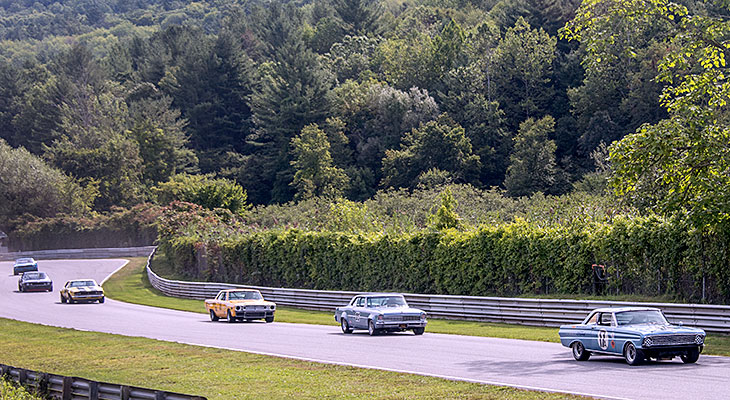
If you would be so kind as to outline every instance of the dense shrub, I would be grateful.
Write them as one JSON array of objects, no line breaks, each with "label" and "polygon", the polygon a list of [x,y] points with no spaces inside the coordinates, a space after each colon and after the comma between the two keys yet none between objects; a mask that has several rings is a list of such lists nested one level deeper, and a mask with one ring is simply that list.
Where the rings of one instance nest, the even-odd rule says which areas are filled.
[{"label": "dense shrub", "polygon": [[[681,221],[660,219],[656,217],[640,218],[617,217],[612,223],[589,223],[581,227],[553,224],[543,227],[523,221],[460,232],[452,229],[438,232],[425,230],[406,234],[318,232],[293,229],[226,235],[226,239],[196,236],[195,229],[188,229],[189,234],[168,236],[162,240],[163,249],[173,260],[179,272],[192,278],[259,285],[338,290],[377,291],[388,290],[423,293],[482,295],[574,294],[578,293],[658,295],[669,296],[681,301],[699,301],[702,297],[702,281],[705,277],[705,300],[726,304],[730,299],[730,273],[723,267],[729,254],[730,236],[726,233],[705,234],[687,229]],[[606,264],[607,281],[599,281],[594,273],[593,264]]]},{"label": "dense shrub", "polygon": [[9,246],[12,251],[26,251],[50,249],[145,246],[153,244],[157,236],[157,231],[155,223],[160,213],[159,207],[146,204],[142,204],[129,209],[116,208],[108,213],[100,214],[95,213],[88,216],[78,216],[63,214],[54,217],[40,218],[29,216],[15,222],[15,229],[9,233]]}]

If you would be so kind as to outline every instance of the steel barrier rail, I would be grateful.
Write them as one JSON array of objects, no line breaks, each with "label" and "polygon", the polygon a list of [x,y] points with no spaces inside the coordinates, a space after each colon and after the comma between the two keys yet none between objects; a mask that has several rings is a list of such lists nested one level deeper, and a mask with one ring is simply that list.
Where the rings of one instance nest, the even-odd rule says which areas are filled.
[{"label": "steel barrier rail", "polygon": [[[563,324],[581,323],[590,310],[601,307],[647,306],[661,308],[670,322],[699,327],[711,332],[730,334],[730,306],[690,304],[656,303],[642,303],[609,301],[515,298],[412,294],[403,294],[409,304],[425,311],[433,318],[452,319],[553,327]],[[190,282],[164,279],[155,274],[148,265],[151,254],[147,266],[147,274],[151,284],[167,296],[202,300],[215,297],[220,290],[232,288],[250,288],[259,290],[265,298],[282,306],[290,306],[304,309],[334,311],[335,307],[346,305],[352,297],[360,292],[342,291],[332,291],[263,287],[222,283]]]},{"label": "steel barrier rail", "polygon": [[82,378],[64,376],[34,371],[0,364],[0,376],[41,393],[46,393],[51,399],[74,400],[80,399],[97,400],[208,400],[204,397],[182,394],[158,390],[94,381]]},{"label": "steel barrier rail", "polygon": [[26,257],[32,257],[36,259],[87,259],[106,258],[129,257],[139,257],[148,256],[155,248],[155,246],[145,246],[141,247],[115,248],[98,248],[76,249],[44,250],[20,252],[0,253],[0,261],[13,261],[19,258]]}]

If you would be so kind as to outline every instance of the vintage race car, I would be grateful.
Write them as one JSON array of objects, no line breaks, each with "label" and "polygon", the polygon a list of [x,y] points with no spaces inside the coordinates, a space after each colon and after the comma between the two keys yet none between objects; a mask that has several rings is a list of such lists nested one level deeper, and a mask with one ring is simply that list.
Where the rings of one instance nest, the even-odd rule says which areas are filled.
[{"label": "vintage race car", "polygon": [[684,363],[695,363],[704,347],[705,333],[702,329],[669,324],[660,309],[647,307],[624,307],[620,308],[600,308],[592,311],[582,323],[577,325],[562,325],[559,330],[561,344],[571,348],[574,358],[579,361],[586,361],[592,353],[619,356],[623,356],[628,364],[637,365],[648,359],[669,359],[679,356]]},{"label": "vintage race car", "polygon": [[24,272],[18,281],[18,289],[20,292],[33,291],[53,291],[53,283],[49,276],[44,272],[31,271],[29,272]]},{"label": "vintage race car", "polygon": [[97,301],[100,303],[104,303],[105,299],[103,288],[96,283],[93,279],[80,279],[67,281],[64,286],[60,291],[60,299],[62,303],[73,303],[83,301]]},{"label": "vintage race car", "polygon": [[217,321],[221,318],[225,318],[229,322],[234,322],[237,320],[248,320],[263,319],[268,323],[273,322],[276,309],[276,304],[270,301],[266,301],[258,290],[250,289],[230,289],[220,291],[215,299],[205,300],[205,305],[210,317],[211,321]]},{"label": "vintage race car", "polygon": [[20,258],[15,261],[13,270],[13,274],[16,275],[26,272],[31,271],[38,271],[38,266],[36,261],[32,258]]},{"label": "vintage race car", "polygon": [[374,293],[372,294],[364,294],[353,297],[347,306],[335,308],[334,320],[339,322],[343,333],[349,334],[355,329],[367,329],[371,336],[381,332],[390,332],[411,330],[417,335],[423,334],[427,324],[426,313],[419,309],[409,307],[402,294],[386,293]]}]

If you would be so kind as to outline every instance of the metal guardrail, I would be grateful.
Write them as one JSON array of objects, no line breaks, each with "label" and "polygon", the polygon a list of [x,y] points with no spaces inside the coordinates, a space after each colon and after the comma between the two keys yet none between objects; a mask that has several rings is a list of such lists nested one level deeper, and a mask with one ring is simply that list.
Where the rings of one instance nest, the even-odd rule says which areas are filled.
[{"label": "metal guardrail", "polygon": [[36,259],[86,259],[105,258],[128,257],[139,257],[148,256],[155,248],[155,246],[145,246],[141,247],[117,248],[98,248],[76,249],[44,250],[21,252],[0,253],[0,261],[13,261],[19,258],[26,257],[32,257]]},{"label": "metal guardrail", "polygon": [[[426,311],[430,317],[448,319],[493,322],[538,326],[556,327],[562,324],[580,323],[592,309],[603,307],[646,306],[661,308],[670,322],[699,327],[709,332],[730,334],[730,306],[714,305],[659,303],[645,303],[606,301],[488,297],[441,295],[412,294],[403,294],[410,305]],[[220,283],[178,281],[161,278],[150,269],[149,262],[153,255],[151,253],[147,266],[147,272],[150,283],[164,294],[169,296],[193,299],[213,298],[220,290],[232,288],[251,288],[259,290],[265,298],[282,306],[290,306],[304,309],[334,311],[336,307],[346,305],[352,297],[361,292],[341,291],[328,291],[265,287]]]},{"label": "metal guardrail", "polygon": [[34,371],[0,364],[0,375],[23,386],[28,387],[38,392],[47,394],[49,398],[67,400],[87,399],[92,400],[206,400],[205,397],[182,394],[145,388],[94,381],[82,378],[64,376]]}]

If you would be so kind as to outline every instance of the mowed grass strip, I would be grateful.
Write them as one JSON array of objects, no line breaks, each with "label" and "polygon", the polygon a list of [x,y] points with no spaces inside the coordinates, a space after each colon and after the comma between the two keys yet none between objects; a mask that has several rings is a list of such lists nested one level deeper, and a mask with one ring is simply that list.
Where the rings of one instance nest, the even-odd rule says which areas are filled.
[{"label": "mowed grass strip", "polygon": [[[105,283],[104,288],[107,296],[120,301],[192,312],[206,313],[203,301],[197,300],[181,299],[167,296],[150,285],[145,270],[146,258],[132,258],[128,264]],[[559,342],[558,328],[525,326],[519,325],[433,319],[429,319],[426,332],[527,340],[553,342]],[[276,321],[281,322],[327,325],[337,325],[333,318],[333,312],[303,310],[289,307],[278,307],[276,313]],[[708,336],[703,354],[730,356],[730,336],[710,333]],[[171,268],[162,261],[156,261],[153,267],[153,271],[166,276],[172,276]]]},{"label": "mowed grass strip", "polygon": [[94,380],[204,396],[211,400],[250,399],[324,399],[329,398],[350,399],[513,399],[518,400],[549,399],[577,399],[581,397],[562,394],[528,391],[505,387],[476,384],[415,375],[323,364],[147,339],[43,326],[0,318],[0,348],[4,349],[1,362],[18,367],[64,375],[81,377]]}]

